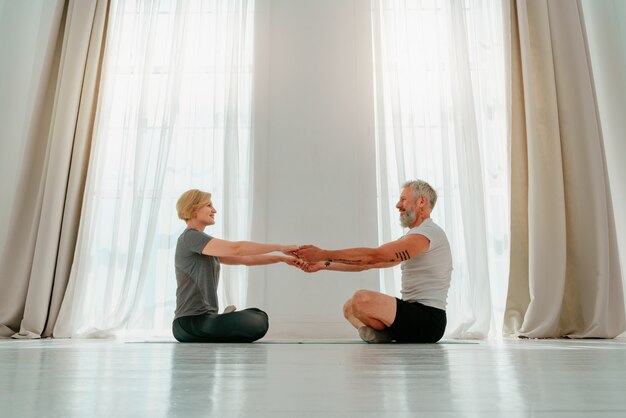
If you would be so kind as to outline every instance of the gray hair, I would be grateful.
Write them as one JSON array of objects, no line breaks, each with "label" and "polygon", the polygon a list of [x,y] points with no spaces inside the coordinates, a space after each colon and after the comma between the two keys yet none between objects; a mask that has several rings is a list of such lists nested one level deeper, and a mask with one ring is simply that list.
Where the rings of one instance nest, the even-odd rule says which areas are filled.
[{"label": "gray hair", "polygon": [[429,199],[430,208],[433,209],[436,203],[437,199],[437,194],[433,187],[426,182],[422,180],[411,180],[404,183],[402,189],[409,187],[413,190],[415,198],[421,196],[425,196]]}]

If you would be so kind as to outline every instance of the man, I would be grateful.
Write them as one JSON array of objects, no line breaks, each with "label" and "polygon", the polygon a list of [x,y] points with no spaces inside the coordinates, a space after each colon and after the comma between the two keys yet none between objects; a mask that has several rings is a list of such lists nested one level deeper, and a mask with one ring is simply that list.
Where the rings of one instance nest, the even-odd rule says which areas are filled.
[{"label": "man", "polygon": [[444,231],[431,220],[430,216],[437,199],[436,191],[427,183],[421,180],[405,182],[397,207],[399,211],[401,226],[410,228],[407,234],[396,241],[385,244],[377,248],[354,248],[338,250],[324,250],[314,246],[301,246],[296,253],[298,257],[308,263],[304,270],[312,273],[323,269],[350,272],[362,271],[372,268],[389,268],[401,263],[402,273],[402,300],[375,291],[359,290],[344,304],[344,317],[356,328],[364,341],[378,343],[394,341],[428,343],[436,342],[443,336],[447,322],[445,309],[452,269],[452,259],[449,243]]}]

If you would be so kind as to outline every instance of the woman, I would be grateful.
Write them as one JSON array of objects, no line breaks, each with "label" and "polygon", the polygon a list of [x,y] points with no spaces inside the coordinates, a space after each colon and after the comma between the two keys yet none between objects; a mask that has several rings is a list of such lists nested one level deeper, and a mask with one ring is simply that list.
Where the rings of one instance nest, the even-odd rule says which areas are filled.
[{"label": "woman", "polygon": [[268,316],[264,311],[254,308],[237,311],[230,305],[223,314],[218,314],[217,290],[221,263],[235,265],[263,265],[281,262],[291,265],[299,265],[299,261],[292,257],[264,254],[278,251],[290,256],[299,247],[241,241],[235,242],[218,239],[204,233],[206,227],[214,224],[216,211],[211,202],[211,194],[193,189],[182,194],[176,205],[179,218],[186,222],[187,227],[178,239],[175,256],[175,265],[177,284],[177,303],[173,325],[173,335],[179,342],[253,342],[263,337],[268,329]]}]

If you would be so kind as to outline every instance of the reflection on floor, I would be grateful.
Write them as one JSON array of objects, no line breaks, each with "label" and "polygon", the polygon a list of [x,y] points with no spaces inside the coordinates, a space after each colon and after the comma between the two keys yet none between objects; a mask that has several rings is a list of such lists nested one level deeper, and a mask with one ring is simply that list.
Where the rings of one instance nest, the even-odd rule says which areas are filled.
[{"label": "reflection on floor", "polygon": [[327,417],[504,416],[508,417],[549,416],[626,416],[626,340],[506,340],[461,344],[457,341],[431,345],[370,345],[353,341],[343,344],[338,341],[315,342],[277,341],[260,344],[182,344],[166,341],[41,340],[37,341],[0,340],[0,416],[5,417],[75,417],[108,416],[159,417],[163,416],[272,417],[320,416]]}]

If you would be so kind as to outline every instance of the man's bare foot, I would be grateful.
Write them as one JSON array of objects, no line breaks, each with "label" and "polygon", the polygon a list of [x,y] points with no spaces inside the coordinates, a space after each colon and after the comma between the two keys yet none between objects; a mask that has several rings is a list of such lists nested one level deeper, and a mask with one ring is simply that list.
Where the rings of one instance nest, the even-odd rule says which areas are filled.
[{"label": "man's bare foot", "polygon": [[358,329],[359,335],[362,340],[369,343],[388,343],[394,340],[391,335],[388,331],[379,331],[367,326],[363,326]]}]

